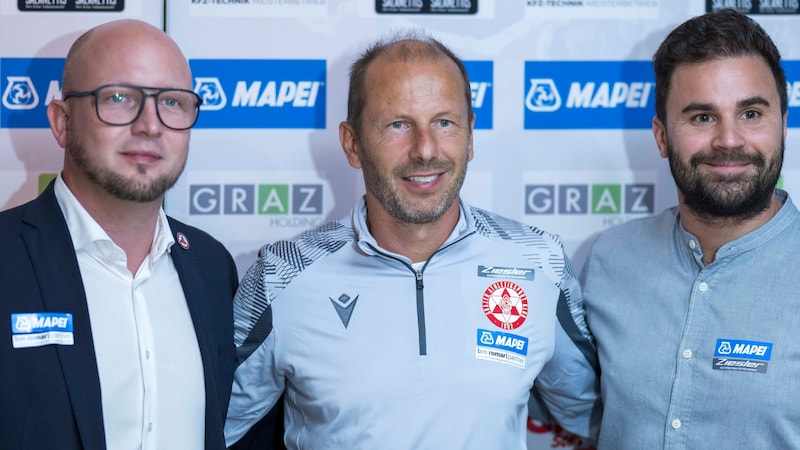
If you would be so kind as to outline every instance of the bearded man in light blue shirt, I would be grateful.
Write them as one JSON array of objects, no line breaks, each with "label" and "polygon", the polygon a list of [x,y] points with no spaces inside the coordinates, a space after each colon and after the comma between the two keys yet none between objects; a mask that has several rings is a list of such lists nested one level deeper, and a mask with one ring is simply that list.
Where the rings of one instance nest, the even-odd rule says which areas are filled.
[{"label": "bearded man in light blue shirt", "polygon": [[715,448],[787,449],[800,447],[800,406],[794,393],[800,391],[800,348],[796,343],[800,326],[800,303],[793,266],[800,251],[800,219],[788,193],[776,188],[781,170],[787,126],[787,90],[779,52],[766,32],[753,20],[732,10],[724,10],[689,19],[670,33],[653,57],[656,80],[656,113],[652,128],[661,156],[668,159],[678,191],[679,205],[653,217],[630,222],[601,234],[592,248],[583,275],[587,322],[597,341],[604,409],[598,449],[692,449]]}]

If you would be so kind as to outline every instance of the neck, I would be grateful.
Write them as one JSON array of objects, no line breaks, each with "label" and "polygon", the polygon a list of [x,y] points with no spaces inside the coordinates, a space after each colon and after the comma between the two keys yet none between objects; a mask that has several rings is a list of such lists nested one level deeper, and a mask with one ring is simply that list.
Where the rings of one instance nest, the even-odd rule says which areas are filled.
[{"label": "neck", "polygon": [[459,202],[454,202],[453,206],[434,222],[421,224],[404,222],[391,217],[380,207],[367,208],[367,222],[370,232],[381,247],[387,250],[407,257],[414,263],[425,261],[442,246],[457,224],[460,212]]},{"label": "neck", "polygon": [[773,193],[773,195],[766,209],[754,216],[745,219],[722,217],[709,217],[697,214],[694,210],[687,207],[681,199],[679,208],[681,217],[681,222],[686,230],[698,238],[703,254],[702,261],[705,266],[714,261],[718,250],[724,245],[753,231],[768,222],[779,210],[782,204]]},{"label": "neck", "polygon": [[135,274],[142,262],[150,252],[163,197],[149,202],[140,202],[121,200],[106,192],[95,189],[81,190],[73,184],[67,184],[80,203],[88,213],[110,237],[112,241],[125,252],[127,259],[127,267],[131,273]]}]

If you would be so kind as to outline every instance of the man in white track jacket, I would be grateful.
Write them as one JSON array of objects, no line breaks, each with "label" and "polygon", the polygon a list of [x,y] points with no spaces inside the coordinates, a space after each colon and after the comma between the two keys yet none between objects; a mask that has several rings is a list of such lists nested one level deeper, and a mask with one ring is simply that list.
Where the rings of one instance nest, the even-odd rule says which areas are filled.
[{"label": "man in white track jacket", "polygon": [[580,288],[557,236],[470,206],[458,196],[472,150],[473,117],[468,78],[462,62],[435,39],[404,34],[372,46],[352,65],[347,121],[340,124],[340,139],[350,165],[363,170],[367,193],[350,215],[293,239],[266,245],[244,279],[235,300],[235,334],[238,362],[226,429],[227,444],[233,444],[285,394],[285,442],[288,448],[296,449],[526,449],[527,404],[534,383],[549,411],[565,429],[591,438],[597,429],[591,418],[598,408],[595,349],[585,323]]}]

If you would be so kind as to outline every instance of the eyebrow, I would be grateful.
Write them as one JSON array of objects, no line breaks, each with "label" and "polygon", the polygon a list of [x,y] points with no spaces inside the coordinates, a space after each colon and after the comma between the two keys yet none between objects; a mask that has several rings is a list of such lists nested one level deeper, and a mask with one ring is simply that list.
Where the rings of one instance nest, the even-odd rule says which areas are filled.
[{"label": "eyebrow", "polygon": [[[741,100],[737,104],[737,108],[745,108],[756,105],[761,105],[767,107],[771,104],[764,98],[760,96],[756,96]],[[716,109],[712,103],[700,103],[692,102],[681,110],[682,114],[700,111],[707,111]]]}]

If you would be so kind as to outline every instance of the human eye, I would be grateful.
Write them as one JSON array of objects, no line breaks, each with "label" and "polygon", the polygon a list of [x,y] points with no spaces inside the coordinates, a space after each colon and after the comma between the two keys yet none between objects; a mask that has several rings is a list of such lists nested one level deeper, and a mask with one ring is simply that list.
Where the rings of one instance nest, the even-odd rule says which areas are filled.
[{"label": "human eye", "polygon": [[393,130],[403,130],[401,129],[407,128],[407,126],[404,122],[400,121],[396,121],[389,123],[388,127]]},{"label": "human eye", "polygon": [[759,111],[753,110],[748,110],[743,113],[743,117],[747,120],[753,120],[757,119],[761,117],[761,113]]},{"label": "human eye", "polygon": [[122,104],[131,101],[131,96],[128,89],[115,87],[112,87],[101,90],[99,94],[99,101],[104,103],[115,104]]},{"label": "human eye", "polygon": [[693,116],[692,120],[695,122],[702,123],[708,123],[712,121],[713,119],[711,115],[703,113]]},{"label": "human eye", "polygon": [[440,128],[449,128],[455,125],[454,124],[453,122],[447,119],[440,119],[436,121],[435,125]]},{"label": "human eye", "polygon": [[161,106],[171,109],[184,111],[192,109],[196,105],[192,104],[193,96],[187,92],[175,90],[174,91],[169,90],[163,91],[159,94],[159,102]]}]

